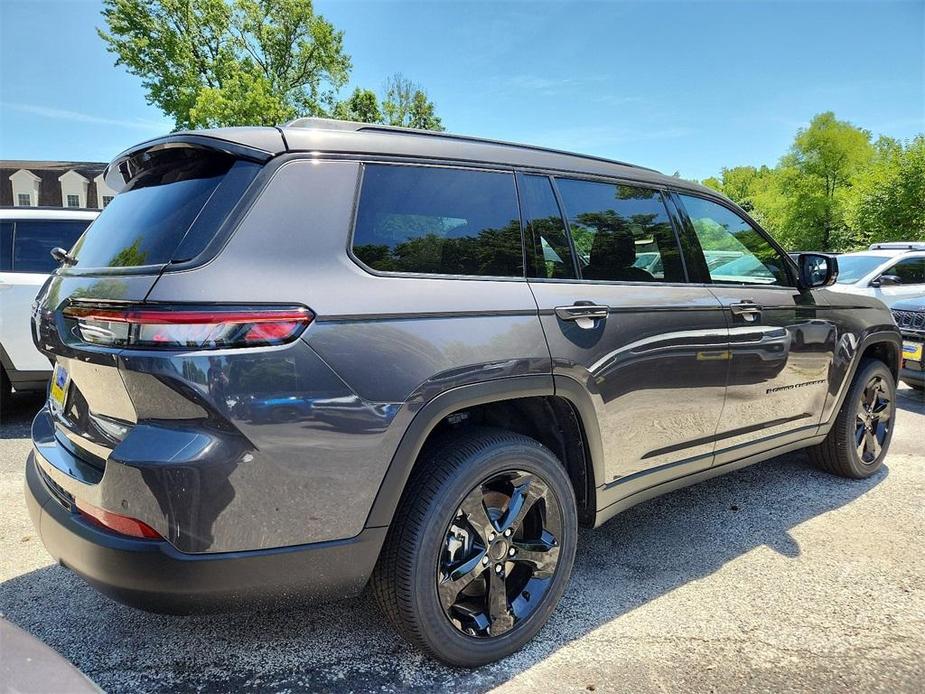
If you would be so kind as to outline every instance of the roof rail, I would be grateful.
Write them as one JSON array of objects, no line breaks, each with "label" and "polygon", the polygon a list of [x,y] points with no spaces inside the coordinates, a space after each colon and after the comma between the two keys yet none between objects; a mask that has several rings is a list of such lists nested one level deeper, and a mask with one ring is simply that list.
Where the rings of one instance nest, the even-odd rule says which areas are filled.
[{"label": "roof rail", "polygon": [[565,155],[660,173],[655,169],[622,161],[591,155],[572,152],[551,148],[521,143],[455,134],[445,132],[386,125],[362,123],[334,119],[310,117],[304,117],[287,122],[281,127],[293,127],[311,129],[348,131],[355,132],[374,132],[406,134],[455,140],[463,142],[467,142],[508,146],[542,152]]},{"label": "roof rail", "polygon": [[870,244],[869,250],[925,250],[925,242],[883,242],[879,243]]}]

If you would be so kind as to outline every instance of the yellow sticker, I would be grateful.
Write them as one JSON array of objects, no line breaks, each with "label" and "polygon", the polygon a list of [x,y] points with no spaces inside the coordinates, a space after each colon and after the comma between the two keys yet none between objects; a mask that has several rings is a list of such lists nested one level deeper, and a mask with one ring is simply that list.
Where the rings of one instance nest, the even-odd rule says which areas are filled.
[{"label": "yellow sticker", "polygon": [[923,343],[911,342],[904,342],[903,347],[903,352],[902,356],[904,360],[923,362]]}]

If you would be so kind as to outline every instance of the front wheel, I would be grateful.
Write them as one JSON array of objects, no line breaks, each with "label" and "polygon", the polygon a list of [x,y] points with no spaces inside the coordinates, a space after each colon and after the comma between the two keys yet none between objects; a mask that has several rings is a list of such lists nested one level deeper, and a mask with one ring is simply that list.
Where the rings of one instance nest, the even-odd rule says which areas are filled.
[{"label": "front wheel", "polygon": [[446,440],[420,460],[407,486],[408,490],[393,521],[372,581],[379,604],[401,635],[411,644],[451,665],[474,667],[502,658],[518,650],[540,630],[554,609],[566,587],[574,559],[577,529],[577,513],[572,485],[562,465],[550,451],[533,439],[504,430],[478,429]]},{"label": "front wheel", "polygon": [[810,458],[817,466],[836,475],[857,479],[867,478],[879,470],[885,457],[892,437],[895,419],[896,382],[892,374],[884,362],[869,360],[860,365],[830,432],[822,443],[809,449]]}]

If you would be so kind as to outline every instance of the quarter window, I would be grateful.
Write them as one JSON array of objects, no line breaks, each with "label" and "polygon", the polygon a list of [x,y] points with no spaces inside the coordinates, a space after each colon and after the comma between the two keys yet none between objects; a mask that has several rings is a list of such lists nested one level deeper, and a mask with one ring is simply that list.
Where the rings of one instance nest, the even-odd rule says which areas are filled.
[{"label": "quarter window", "polygon": [[898,276],[903,285],[916,285],[925,284],[925,257],[920,258],[907,258],[900,261],[882,274]]},{"label": "quarter window", "polygon": [[712,282],[728,284],[749,284],[786,285],[790,284],[785,264],[782,257],[759,231],[733,211],[717,203],[701,198],[683,194],[679,195],[690,218],[701,247]]},{"label": "quarter window", "polygon": [[365,167],[353,243],[353,251],[357,258],[371,268],[379,271],[478,276],[524,277],[524,269],[520,222],[513,174],[448,168],[370,164]]},{"label": "quarter window", "polygon": [[522,177],[521,195],[526,226],[526,239],[528,255],[528,270],[531,277],[565,279],[574,279],[576,274],[565,226],[550,179],[546,176],[526,175]]},{"label": "quarter window", "polygon": [[569,225],[582,279],[641,282],[684,282],[685,276],[675,236],[661,194],[656,190],[631,186],[558,178],[557,183],[568,218]]}]

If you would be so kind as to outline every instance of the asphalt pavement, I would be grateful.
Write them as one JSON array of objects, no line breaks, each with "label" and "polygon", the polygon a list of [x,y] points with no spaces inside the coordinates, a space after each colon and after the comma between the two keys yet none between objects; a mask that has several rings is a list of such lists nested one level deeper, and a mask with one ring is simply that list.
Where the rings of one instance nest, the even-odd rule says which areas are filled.
[{"label": "asphalt pavement", "polygon": [[884,470],[869,480],[850,482],[813,469],[803,454],[791,454],[658,498],[627,511],[596,531],[582,531],[571,585],[547,627],[523,651],[499,663],[471,671],[444,668],[409,648],[388,628],[370,596],[304,609],[189,617],[152,616],[104,598],[69,571],[52,563],[29,521],[23,502],[23,464],[29,449],[28,424],[40,401],[20,398],[0,426],[0,615],[52,646],[106,691],[470,691],[751,691],[924,691],[925,662],[925,406],[921,394],[904,387],[900,392],[896,431]]}]

